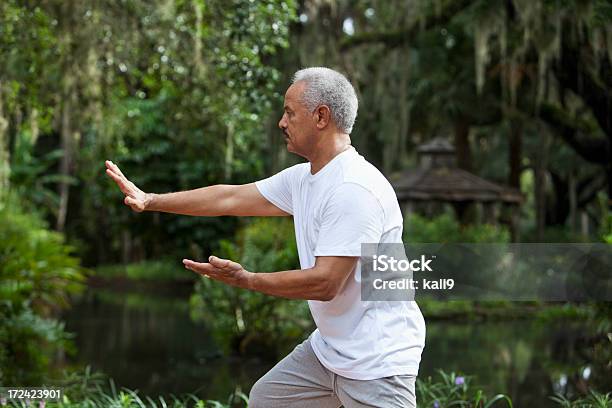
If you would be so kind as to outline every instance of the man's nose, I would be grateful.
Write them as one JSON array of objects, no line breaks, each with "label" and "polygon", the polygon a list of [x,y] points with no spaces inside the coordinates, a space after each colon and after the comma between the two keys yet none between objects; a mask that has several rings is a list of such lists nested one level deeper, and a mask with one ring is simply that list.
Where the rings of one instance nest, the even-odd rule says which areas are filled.
[{"label": "man's nose", "polygon": [[286,127],[285,116],[283,113],[283,115],[279,121],[278,123],[278,127],[284,130]]}]

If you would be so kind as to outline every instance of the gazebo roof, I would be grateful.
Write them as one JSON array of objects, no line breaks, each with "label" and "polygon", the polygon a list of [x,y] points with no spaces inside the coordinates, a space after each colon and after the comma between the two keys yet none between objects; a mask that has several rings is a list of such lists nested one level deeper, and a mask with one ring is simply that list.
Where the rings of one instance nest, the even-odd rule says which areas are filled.
[{"label": "gazebo roof", "polygon": [[521,203],[523,198],[518,190],[504,187],[486,180],[459,168],[440,167],[436,168],[407,170],[400,173],[394,180],[393,186],[400,201],[479,201],[483,202],[492,201],[515,203]]},{"label": "gazebo roof", "polygon": [[451,202],[468,201],[520,203],[524,200],[519,190],[502,186],[477,176],[465,170],[456,167],[454,163],[454,146],[444,138],[438,137],[419,146],[416,150],[419,154],[420,164],[418,168],[404,171],[393,177],[393,186],[400,201],[444,201]]}]

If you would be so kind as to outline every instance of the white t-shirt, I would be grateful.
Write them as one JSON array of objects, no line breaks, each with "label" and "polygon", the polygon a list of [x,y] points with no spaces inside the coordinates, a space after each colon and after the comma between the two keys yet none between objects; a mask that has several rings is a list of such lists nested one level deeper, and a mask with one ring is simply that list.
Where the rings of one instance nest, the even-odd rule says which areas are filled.
[{"label": "white t-shirt", "polygon": [[[361,256],[361,243],[402,243],[403,220],[395,192],[386,178],[352,147],[336,156],[313,176],[310,163],[302,163],[286,169],[271,177],[256,182],[257,188],[265,198],[284,211],[293,215],[297,245],[301,267],[305,269],[313,267],[317,256]],[[313,350],[322,364],[336,374],[353,379],[366,380],[405,374],[417,375],[425,338],[425,321],[415,301],[361,301],[361,268],[359,262],[338,295],[330,301],[308,300],[309,306],[317,328],[310,337]]]}]

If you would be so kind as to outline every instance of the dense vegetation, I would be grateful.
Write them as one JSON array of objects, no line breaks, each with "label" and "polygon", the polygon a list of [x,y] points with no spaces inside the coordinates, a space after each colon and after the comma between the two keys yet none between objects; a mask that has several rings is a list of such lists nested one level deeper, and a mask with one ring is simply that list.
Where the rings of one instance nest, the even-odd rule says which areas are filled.
[{"label": "dense vegetation", "polygon": [[[345,72],[357,87],[361,107],[351,142],[388,177],[417,164],[416,146],[441,135],[455,144],[457,166],[494,182],[519,189],[523,195],[517,240],[528,242],[612,242],[612,5],[607,0],[450,0],[294,1],[119,0],[86,2],[4,0],[0,4],[0,318],[0,384],[41,385],[53,363],[76,350],[59,316],[84,289],[87,277],[104,281],[193,285],[189,309],[193,320],[210,327],[227,355],[260,355],[276,360],[313,328],[307,305],[230,288],[189,274],[179,266],[181,257],[201,259],[212,253],[242,262],[248,269],[266,272],[298,267],[291,220],[187,217],[156,213],[131,214],[115,185],[104,176],[104,159],[112,159],[143,190],[162,193],[220,183],[235,184],[255,181],[300,159],[288,156],[277,129],[283,94],[293,72],[302,66],[327,65]],[[427,317],[465,321],[529,316],[583,320],[593,327],[577,351],[593,362],[593,373],[610,373],[610,303],[557,305],[462,302],[441,303],[425,299],[421,305]],[[513,237],[504,216],[497,225],[473,224],[449,211],[434,218],[415,213],[405,218],[405,242],[509,242]],[[469,377],[442,374],[439,380],[420,380],[419,397],[425,406],[442,407],[463,400],[464,406],[511,405],[505,397],[485,397],[469,387]],[[62,406],[139,405],[148,403],[134,392],[72,388],[73,396]],[[560,406],[610,406],[609,396],[592,392],[575,376],[575,394],[554,397]],[[610,385],[602,375],[589,383],[604,392]]]}]

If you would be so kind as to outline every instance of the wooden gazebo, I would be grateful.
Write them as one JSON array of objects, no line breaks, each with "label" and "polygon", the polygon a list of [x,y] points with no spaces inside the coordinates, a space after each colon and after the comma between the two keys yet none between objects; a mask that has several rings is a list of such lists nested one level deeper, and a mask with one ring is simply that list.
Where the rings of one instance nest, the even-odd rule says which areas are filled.
[{"label": "wooden gazebo", "polygon": [[[495,223],[500,222],[500,211],[505,208],[509,216],[503,222],[509,224],[514,238],[518,220],[519,207],[523,200],[522,194],[516,189],[502,186],[477,176],[456,166],[456,158],[454,146],[443,138],[436,138],[429,142],[421,145],[417,148],[418,160],[419,164],[417,168],[403,171],[392,178],[394,188],[405,215],[414,211],[428,215],[433,215],[443,211],[444,205],[451,205],[454,209],[459,220],[463,222],[469,221]],[[474,216],[469,220],[469,215]]]}]

